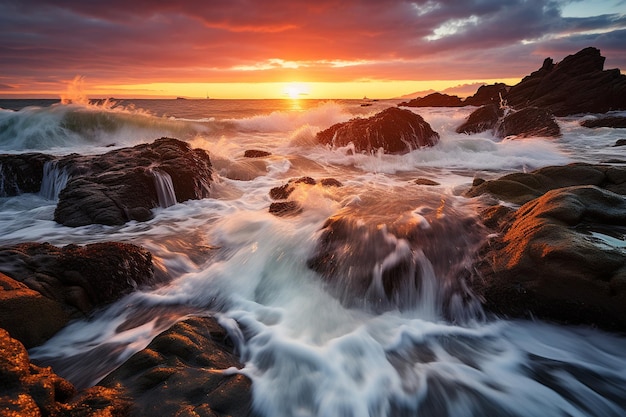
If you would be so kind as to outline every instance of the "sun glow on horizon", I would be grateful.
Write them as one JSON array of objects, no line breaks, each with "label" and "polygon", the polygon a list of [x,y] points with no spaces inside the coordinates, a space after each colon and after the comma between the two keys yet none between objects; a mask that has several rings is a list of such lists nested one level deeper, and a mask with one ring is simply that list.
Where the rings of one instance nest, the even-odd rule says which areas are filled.
[{"label": "sun glow on horizon", "polygon": [[298,82],[292,82],[285,85],[283,91],[283,95],[291,99],[296,99],[301,98],[310,94],[311,90],[310,86],[306,83]]}]

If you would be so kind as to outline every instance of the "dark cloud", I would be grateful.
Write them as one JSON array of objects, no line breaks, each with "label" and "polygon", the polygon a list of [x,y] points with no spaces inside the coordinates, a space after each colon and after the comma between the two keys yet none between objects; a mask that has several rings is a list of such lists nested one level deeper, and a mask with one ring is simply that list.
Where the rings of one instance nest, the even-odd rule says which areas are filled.
[{"label": "dark cloud", "polygon": [[[10,85],[41,81],[66,81],[79,74],[102,83],[278,81],[296,77],[322,81],[348,81],[358,79],[471,79],[519,77],[537,68],[548,54],[557,60],[588,46],[599,47],[613,67],[626,68],[626,15],[608,14],[584,18],[562,18],[561,7],[567,0],[474,0],[461,2],[454,0],[342,0],[293,1],[273,0],[194,0],[182,2],[145,0],[130,1],[34,0],[0,1],[0,25],[2,74]],[[341,61],[359,61],[360,65],[340,66]],[[257,71],[240,71],[256,67]]]}]

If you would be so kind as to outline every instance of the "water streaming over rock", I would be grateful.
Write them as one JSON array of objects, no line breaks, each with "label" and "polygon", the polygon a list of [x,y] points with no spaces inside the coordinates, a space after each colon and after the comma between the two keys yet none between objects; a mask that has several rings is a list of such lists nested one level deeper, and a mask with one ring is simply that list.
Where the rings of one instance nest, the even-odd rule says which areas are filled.
[{"label": "water streaming over rock", "polygon": [[153,174],[155,182],[155,186],[157,193],[159,205],[160,207],[165,208],[175,205],[177,201],[175,192],[171,176],[167,172],[157,169],[152,169],[151,172]]}]

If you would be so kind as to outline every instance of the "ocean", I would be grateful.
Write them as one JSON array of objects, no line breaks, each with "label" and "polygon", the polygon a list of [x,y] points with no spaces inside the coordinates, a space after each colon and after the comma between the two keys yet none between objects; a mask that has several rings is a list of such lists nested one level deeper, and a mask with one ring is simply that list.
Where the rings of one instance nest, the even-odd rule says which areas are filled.
[{"label": "ocean", "polygon": [[[481,203],[461,196],[475,178],[492,179],[511,172],[526,172],[545,166],[578,162],[599,163],[624,158],[624,148],[611,146],[625,135],[618,129],[580,127],[580,120],[601,116],[591,114],[557,118],[563,137],[556,139],[497,140],[489,132],[468,136],[454,130],[475,108],[414,108],[441,136],[440,144],[404,155],[364,154],[349,146],[333,149],[316,144],[315,133],[339,122],[374,114],[400,101],[331,100],[121,100],[111,99],[65,105],[53,100],[0,100],[0,153],[97,154],[166,137],[176,137],[209,152],[215,173],[210,198],[154,209],[154,219],[117,226],[64,227],[52,221],[58,191],[0,198],[0,246],[33,241],[59,245],[117,241],[140,244],[153,253],[156,269],[172,278],[170,283],[159,288],[134,292],[84,320],[75,321],[29,355],[80,387],[93,385],[163,330],[190,315],[213,313],[234,339],[244,366],[242,372],[253,380],[254,407],[262,415],[274,417],[325,416],[623,416],[626,387],[626,337],[586,327],[560,325],[534,320],[513,320],[490,316],[477,303],[445,305],[439,280],[432,268],[422,271],[428,283],[406,303],[381,309],[342,303],[307,264],[316,247],[322,226],[329,217],[352,209],[381,226],[400,220],[422,221],[424,213],[446,206],[445,216],[474,219]],[[344,187],[304,187],[292,195],[304,209],[298,216],[278,217],[269,213],[269,190],[301,176],[338,179]],[[248,149],[268,151],[272,156],[260,159],[243,158]],[[477,248],[468,241],[462,262],[471,262]],[[426,187],[415,184],[417,178],[428,178],[440,185]],[[440,236],[442,257],[453,236]],[[387,235],[398,251],[388,256],[402,256],[403,245]],[[442,259],[424,259],[424,265],[442,263]],[[611,241],[624,249],[623,241]]]}]

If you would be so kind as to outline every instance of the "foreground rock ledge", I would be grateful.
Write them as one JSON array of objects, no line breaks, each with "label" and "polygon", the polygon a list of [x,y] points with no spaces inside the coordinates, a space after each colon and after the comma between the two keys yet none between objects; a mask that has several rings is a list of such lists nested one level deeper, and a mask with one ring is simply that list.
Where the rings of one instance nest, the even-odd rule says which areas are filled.
[{"label": "foreground rock ledge", "polygon": [[375,152],[381,148],[387,153],[396,154],[404,154],[420,148],[434,146],[439,140],[439,134],[432,130],[431,126],[420,116],[406,109],[392,108],[384,110],[367,119],[356,118],[347,122],[336,124],[317,134],[317,139],[320,143],[338,147],[346,146],[352,142],[356,151]]},{"label": "foreground rock ledge", "polygon": [[[612,244],[611,237],[623,241],[626,230],[626,168],[577,164],[563,167],[548,167],[529,174],[510,175],[498,180],[484,183],[471,189],[469,195],[494,192],[502,199],[523,204],[518,210],[496,204],[482,212],[483,223],[498,233],[481,248],[480,262],[475,266],[479,274],[473,282],[474,290],[480,294],[489,310],[509,317],[535,317],[567,323],[592,325],[611,330],[626,331],[626,253]],[[588,185],[575,185],[576,182]]]}]

